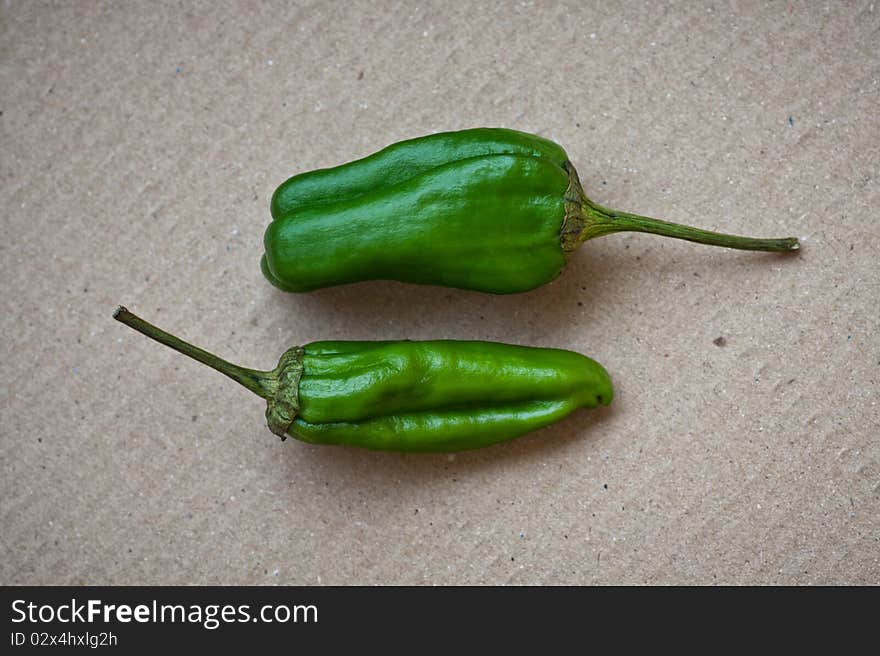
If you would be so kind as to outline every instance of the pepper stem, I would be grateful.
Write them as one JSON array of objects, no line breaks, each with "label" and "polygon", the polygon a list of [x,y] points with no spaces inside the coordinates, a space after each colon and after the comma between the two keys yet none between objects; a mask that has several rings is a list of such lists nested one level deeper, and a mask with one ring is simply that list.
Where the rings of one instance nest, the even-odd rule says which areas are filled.
[{"label": "pepper stem", "polygon": [[118,306],[113,314],[113,318],[134,329],[142,334],[222,373],[261,397],[265,399],[270,399],[274,396],[277,386],[277,376],[275,372],[254,370],[241,367],[228,362],[219,357],[180,339],[147,322],[129,311],[124,306]]},{"label": "pepper stem", "polygon": [[786,252],[797,251],[800,247],[798,239],[793,237],[785,238],[763,239],[732,235],[705,230],[639,215],[606,208],[584,198],[583,210],[586,215],[583,228],[578,238],[579,242],[615,232],[630,231],[649,233],[698,243],[735,249],[755,251]]}]

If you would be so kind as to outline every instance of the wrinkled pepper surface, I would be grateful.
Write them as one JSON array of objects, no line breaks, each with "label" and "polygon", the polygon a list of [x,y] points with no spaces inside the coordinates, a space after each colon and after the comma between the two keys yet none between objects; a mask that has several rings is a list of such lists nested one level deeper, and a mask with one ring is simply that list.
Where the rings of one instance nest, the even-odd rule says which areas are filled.
[{"label": "wrinkled pepper surface", "polygon": [[192,345],[144,321],[121,306],[112,316],[143,334],[225,374],[268,401],[266,415],[269,428],[283,439],[288,435],[308,443],[337,444],[384,450],[427,452],[457,451],[482,447],[517,437],[559,420],[579,408],[610,404],[614,392],[606,370],[594,360],[572,351],[475,341],[337,341],[317,342],[285,351],[274,371],[261,371],[240,367]]},{"label": "wrinkled pepper surface", "polygon": [[586,240],[619,231],[648,232],[701,243],[748,250],[791,251],[799,249],[798,239],[756,239],[712,232],[606,208],[591,201],[584,192],[577,174],[562,146],[538,136],[501,128],[479,128],[431,135],[397,143],[367,157],[337,167],[302,173],[289,179],[277,188],[270,203],[273,220],[265,231],[262,270],[269,281],[285,291],[302,292],[342,284],[379,279],[447,286],[502,294],[527,291],[551,281],[561,273],[569,256]]}]

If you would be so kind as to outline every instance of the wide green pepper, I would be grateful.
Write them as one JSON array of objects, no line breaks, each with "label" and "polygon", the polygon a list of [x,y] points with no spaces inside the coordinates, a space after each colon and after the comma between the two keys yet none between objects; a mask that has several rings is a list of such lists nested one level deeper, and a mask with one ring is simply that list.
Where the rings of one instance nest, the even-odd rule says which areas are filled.
[{"label": "wide green pepper", "polygon": [[225,374],[268,401],[267,418],[269,428],[283,439],[288,435],[314,444],[338,444],[384,450],[427,452],[454,451],[477,448],[508,440],[562,419],[578,408],[610,404],[614,393],[609,376],[600,364],[573,351],[474,341],[453,341],[317,342],[285,351],[274,371],[260,371],[239,367],[177,338],[119,307],[113,317],[143,334]]},{"label": "wide green pepper", "polygon": [[748,250],[791,251],[799,249],[798,239],[756,239],[712,232],[606,208],[591,201],[584,193],[575,169],[561,146],[537,136],[509,130],[481,128],[428,136],[395,144],[366,158],[333,168],[299,174],[283,183],[272,196],[272,220],[265,233],[262,269],[267,279],[283,290],[301,292],[340,284],[379,279],[448,286],[497,293],[525,292],[558,277],[571,253],[585,240],[619,231],[648,232],[701,243]]}]

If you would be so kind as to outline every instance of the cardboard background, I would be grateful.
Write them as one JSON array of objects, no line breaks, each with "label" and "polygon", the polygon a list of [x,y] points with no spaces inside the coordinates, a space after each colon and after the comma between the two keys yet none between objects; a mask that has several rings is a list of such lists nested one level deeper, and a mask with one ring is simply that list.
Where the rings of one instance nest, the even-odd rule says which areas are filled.
[{"label": "cardboard background", "polygon": [[[864,3],[699,3],[692,7],[646,3],[299,3],[294,5],[10,2],[0,8],[2,357],[0,361],[1,583],[101,584],[578,583],[878,583],[880,579],[880,491],[878,163],[880,159],[880,6]],[[513,127],[549,137],[565,145],[591,198],[609,206],[742,234],[803,237],[805,250],[797,257],[741,253],[641,235],[617,235],[586,243],[557,281],[535,292],[509,297],[373,282],[300,296],[280,293],[262,279],[258,265],[271,192],[290,174],[354,159],[405,137],[480,125]],[[397,455],[280,442],[264,427],[263,402],[241,387],[111,321],[116,304],[247,367],[270,368],[288,346],[320,339],[462,338],[564,347],[589,354],[609,368],[617,397],[607,411],[582,411],[553,427],[491,449],[448,456]]]}]

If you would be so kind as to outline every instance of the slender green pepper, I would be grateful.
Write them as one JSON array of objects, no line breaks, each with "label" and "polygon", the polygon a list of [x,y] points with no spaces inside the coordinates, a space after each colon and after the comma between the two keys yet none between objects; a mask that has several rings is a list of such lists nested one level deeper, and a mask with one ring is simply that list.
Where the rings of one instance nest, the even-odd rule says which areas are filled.
[{"label": "slender green pepper", "polygon": [[275,191],[271,207],[273,219],[265,233],[261,267],[268,280],[285,291],[302,292],[341,284],[380,279],[448,286],[502,294],[528,291],[559,276],[568,258],[585,240],[620,231],[647,232],[702,243],[746,250],[793,251],[800,247],[797,238],[757,239],[712,232],[606,208],[591,201],[583,191],[576,171],[561,146],[545,139],[513,130],[481,128],[428,136],[394,144],[373,155],[337,167],[304,173],[290,178]]},{"label": "slender green pepper", "polygon": [[287,435],[314,444],[338,444],[384,450],[423,452],[454,451],[477,448],[508,440],[562,419],[578,408],[610,404],[614,393],[606,369],[588,357],[567,350],[529,347],[478,341],[435,341],[317,342],[285,351],[274,371],[261,371],[242,368],[177,338],[119,307],[113,317],[143,334],[225,374],[268,401],[266,416],[269,428],[284,440]]}]

